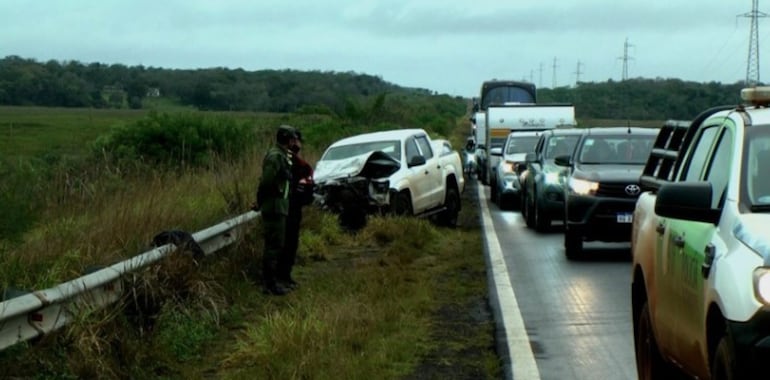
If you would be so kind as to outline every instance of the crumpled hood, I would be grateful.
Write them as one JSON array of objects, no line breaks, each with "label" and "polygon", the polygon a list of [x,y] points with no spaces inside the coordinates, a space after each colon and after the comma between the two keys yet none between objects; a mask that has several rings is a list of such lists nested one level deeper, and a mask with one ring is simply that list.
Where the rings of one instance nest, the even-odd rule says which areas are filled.
[{"label": "crumpled hood", "polygon": [[329,180],[358,176],[363,176],[369,178],[379,178],[388,177],[400,169],[400,163],[382,151],[374,151],[368,153],[339,160],[322,160],[317,162],[314,172],[314,179],[317,184],[321,184]]}]

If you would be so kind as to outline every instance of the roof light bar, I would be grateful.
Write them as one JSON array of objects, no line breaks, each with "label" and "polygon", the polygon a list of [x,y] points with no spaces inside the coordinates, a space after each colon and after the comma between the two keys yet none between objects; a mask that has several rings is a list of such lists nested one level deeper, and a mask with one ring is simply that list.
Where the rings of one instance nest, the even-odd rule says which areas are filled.
[{"label": "roof light bar", "polygon": [[741,99],[745,101],[750,103],[755,106],[767,106],[770,102],[770,86],[761,86],[757,87],[745,88],[741,90]]}]

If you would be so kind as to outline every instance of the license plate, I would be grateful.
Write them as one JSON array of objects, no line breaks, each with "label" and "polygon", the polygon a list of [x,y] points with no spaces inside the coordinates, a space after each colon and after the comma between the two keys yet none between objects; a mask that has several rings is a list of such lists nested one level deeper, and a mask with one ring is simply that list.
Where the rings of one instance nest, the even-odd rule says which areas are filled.
[{"label": "license plate", "polygon": [[617,223],[632,223],[633,221],[633,214],[627,213],[618,213],[617,216]]}]

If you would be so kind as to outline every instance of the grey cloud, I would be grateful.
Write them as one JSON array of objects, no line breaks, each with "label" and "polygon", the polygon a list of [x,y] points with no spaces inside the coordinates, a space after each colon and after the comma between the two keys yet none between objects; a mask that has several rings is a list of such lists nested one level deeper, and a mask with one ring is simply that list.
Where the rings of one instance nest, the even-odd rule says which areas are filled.
[{"label": "grey cloud", "polygon": [[[346,20],[351,26],[384,36],[408,36],[412,37],[438,34],[445,35],[491,35],[503,33],[521,34],[536,33],[564,33],[571,32],[584,33],[621,32],[631,30],[662,33],[676,32],[697,28],[712,28],[731,24],[735,14],[724,7],[704,7],[699,11],[714,15],[706,17],[688,17],[693,12],[692,4],[668,5],[664,12],[661,8],[642,3],[630,4],[618,4],[613,1],[611,6],[595,4],[555,7],[549,2],[523,8],[508,7],[480,8],[468,10],[451,7],[417,8],[403,4],[398,7],[393,4],[379,4],[368,13]],[[722,20],[712,24],[706,20]]]}]

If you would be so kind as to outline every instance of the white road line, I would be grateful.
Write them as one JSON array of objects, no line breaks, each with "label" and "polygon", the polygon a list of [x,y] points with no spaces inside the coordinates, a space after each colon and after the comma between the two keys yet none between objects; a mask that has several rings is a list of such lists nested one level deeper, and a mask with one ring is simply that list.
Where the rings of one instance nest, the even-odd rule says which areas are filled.
[{"label": "white road line", "polygon": [[[493,224],[488,206],[485,187],[479,183],[477,188],[482,216],[483,229],[487,246],[488,258],[487,262],[490,267],[492,283],[489,287],[494,287],[498,308],[496,317],[498,328],[502,324],[503,335],[507,349],[500,350],[500,354],[504,356],[507,351],[507,357],[502,358],[505,365],[510,365],[511,369],[506,369],[506,374],[517,380],[539,380],[540,376],[531,346],[520,311],[513,288],[510,281],[509,274]],[[497,337],[502,336],[499,331]]]}]

